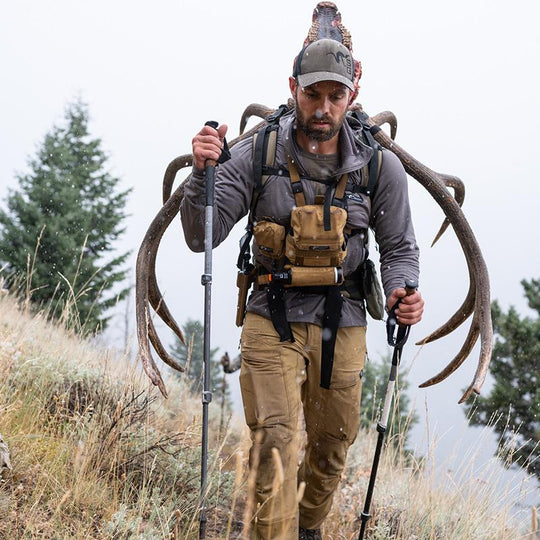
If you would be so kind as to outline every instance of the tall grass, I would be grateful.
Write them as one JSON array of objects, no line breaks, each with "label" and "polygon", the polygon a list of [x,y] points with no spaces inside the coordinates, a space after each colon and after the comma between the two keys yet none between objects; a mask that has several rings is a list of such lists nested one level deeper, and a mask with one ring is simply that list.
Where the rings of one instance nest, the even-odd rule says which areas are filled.
[{"label": "tall grass", "polygon": [[[4,295],[0,299],[0,432],[10,447],[12,471],[4,474],[0,486],[0,538],[70,538],[166,538],[173,531],[181,538],[187,538],[195,528],[199,493],[200,433],[199,403],[181,382],[170,379],[171,398],[167,401],[159,399],[136,365],[108,350],[99,350],[83,340],[48,322],[39,314],[33,316],[18,307],[14,299]],[[212,507],[210,529],[226,528],[226,505],[231,496],[235,473],[233,464],[228,471],[225,448],[236,443],[233,433],[227,433],[223,441],[211,440],[214,450],[210,482],[209,502]]]},{"label": "tall grass", "polygon": [[[0,432],[10,448],[12,469],[0,476],[0,539],[17,539],[192,539],[198,538],[198,510],[200,482],[200,397],[191,395],[187,385],[173,376],[167,382],[171,397],[164,401],[141,373],[139,366],[120,354],[101,348],[47,321],[45,313],[32,314],[10,296],[0,294]],[[523,495],[488,479],[478,483],[478,475],[465,468],[443,482],[431,454],[419,459],[404,450],[403,434],[395,433],[393,443],[386,446],[380,466],[367,538],[376,539],[450,539],[454,540],[535,538],[530,513],[526,522],[514,509]],[[254,488],[247,472],[248,437],[244,427],[230,421],[227,432],[220,434],[219,406],[210,406],[210,458],[207,539],[248,538],[246,527],[243,535],[242,524],[253,509],[246,495]],[[343,483],[323,530],[326,539],[356,539],[377,434],[374,429],[361,431],[351,451]]]}]

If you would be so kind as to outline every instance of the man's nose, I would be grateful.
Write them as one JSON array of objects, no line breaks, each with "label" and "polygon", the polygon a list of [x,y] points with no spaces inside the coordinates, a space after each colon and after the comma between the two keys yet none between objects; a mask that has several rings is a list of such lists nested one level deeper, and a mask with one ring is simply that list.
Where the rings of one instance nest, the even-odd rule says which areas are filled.
[{"label": "man's nose", "polygon": [[330,112],[330,102],[329,98],[321,98],[321,99],[318,105],[318,110],[322,116]]}]

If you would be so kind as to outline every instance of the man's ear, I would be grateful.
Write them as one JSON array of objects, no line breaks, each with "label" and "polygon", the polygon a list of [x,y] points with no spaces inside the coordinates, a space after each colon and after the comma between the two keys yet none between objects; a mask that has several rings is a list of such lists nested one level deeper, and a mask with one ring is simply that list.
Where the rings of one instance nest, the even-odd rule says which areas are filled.
[{"label": "man's ear", "polygon": [[295,78],[291,76],[290,78],[289,76],[289,86],[290,90],[293,100],[296,100],[296,98],[297,82]]}]

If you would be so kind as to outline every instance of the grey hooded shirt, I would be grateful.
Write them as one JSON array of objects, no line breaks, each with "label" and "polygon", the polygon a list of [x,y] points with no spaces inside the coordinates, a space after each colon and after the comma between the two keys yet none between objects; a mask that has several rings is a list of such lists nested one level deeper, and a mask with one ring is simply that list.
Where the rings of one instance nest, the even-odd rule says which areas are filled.
[{"label": "grey hooded shirt", "polygon": [[[406,174],[401,163],[393,153],[383,150],[379,176],[374,196],[370,197],[350,189],[346,191],[347,209],[347,227],[357,233],[349,238],[343,271],[346,278],[363,262],[365,254],[365,239],[369,228],[373,229],[379,250],[383,288],[387,298],[395,288],[403,287],[406,279],[419,280],[419,252],[415,238],[408,199]],[[216,168],[215,203],[213,217],[213,247],[219,245],[227,236],[235,224],[249,212],[254,185],[253,174],[253,138],[247,138],[231,148],[231,159]],[[327,182],[335,184],[344,172],[349,174],[348,185],[361,184],[361,169],[370,161],[373,150],[363,143],[360,123],[348,116],[339,134],[339,165]],[[204,173],[195,169],[186,182],[180,212],[186,242],[193,251],[204,252],[205,190]],[[291,212],[295,205],[290,179],[286,175],[269,176],[260,194],[255,210],[255,221],[266,219],[289,226]],[[313,204],[316,193],[320,192],[321,182],[309,178],[303,163],[302,155],[294,141],[295,123],[294,111],[281,117],[276,150],[275,168],[287,169],[287,153],[298,167],[307,204]],[[325,295],[286,289],[285,298],[286,314],[288,322],[303,322],[321,325],[325,300]],[[340,326],[366,326],[366,316],[362,300],[344,298]],[[248,302],[247,311],[270,318],[265,291],[253,291]],[[253,250],[255,261],[269,268],[270,261],[260,254],[254,242]]]}]

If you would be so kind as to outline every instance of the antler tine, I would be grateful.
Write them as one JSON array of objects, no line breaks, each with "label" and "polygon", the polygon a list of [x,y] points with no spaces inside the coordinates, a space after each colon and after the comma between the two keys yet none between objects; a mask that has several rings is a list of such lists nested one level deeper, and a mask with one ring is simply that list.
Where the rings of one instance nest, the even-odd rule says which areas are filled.
[{"label": "antler tine", "polygon": [[452,316],[448,321],[429,335],[416,343],[416,345],[423,345],[432,342],[445,336],[452,332],[468,319],[475,309],[476,291],[476,285],[474,275],[470,267],[469,266],[470,285],[465,299],[460,307]]},{"label": "antler tine", "polygon": [[[481,347],[480,360],[474,375],[473,380],[462,396],[458,403],[462,403],[468,399],[473,393],[480,394],[481,389],[486,377],[488,370],[493,347],[493,341],[492,336],[488,336],[486,332],[482,330],[482,326],[484,319],[481,319],[480,337],[481,341]],[[490,326],[491,324],[491,313],[489,312],[487,317],[484,318],[489,321]]]},{"label": "antler tine", "polygon": [[172,192],[172,189],[176,175],[181,169],[192,165],[193,159],[192,154],[186,154],[173,159],[168,165],[164,174],[162,190],[162,194],[163,204],[165,204],[170,197]]},{"label": "antler tine", "polygon": [[260,104],[254,103],[248,106],[244,111],[241,118],[240,125],[240,129],[239,133],[242,135],[249,119],[252,116],[256,116],[263,119],[275,111],[275,110]]},{"label": "antler tine", "polygon": [[[464,201],[465,195],[465,188],[463,182],[457,177],[449,175],[439,173],[438,175],[448,189],[448,186],[454,190],[454,198],[460,207],[461,207]],[[446,217],[442,224],[431,245],[432,248],[443,234],[451,222]]]},{"label": "antler tine", "polygon": [[168,365],[177,371],[181,372],[185,372],[185,367],[180,364],[171,356],[168,353],[161,342],[157,333],[152,319],[150,318],[148,321],[148,335],[151,343],[158,354],[163,361]]},{"label": "antler tine", "polygon": [[[148,337],[150,332],[153,345],[160,356],[165,362],[170,364],[168,356],[159,354],[164,350],[156,333],[152,331],[153,324],[149,315],[149,275],[155,275],[155,258],[161,237],[172,220],[178,212],[183,193],[183,184],[173,194],[159,212],[152,222],[141,244],[136,263],[136,308],[137,332],[143,367],[154,385],[158,386],[165,398],[167,393],[159,371],[153,359],[149,346]],[[161,316],[164,312],[162,300],[160,300],[162,307],[155,311]]]},{"label": "antler tine", "polygon": [[440,372],[418,386],[422,388],[428,387],[438,383],[444,380],[461,366],[464,361],[469,355],[477,340],[479,335],[479,327],[474,317],[473,322],[463,345],[461,349],[451,362]]},{"label": "antler tine", "polygon": [[[184,367],[177,363],[166,351],[159,338],[149,314],[149,304],[153,307],[156,313],[173,331],[184,343],[183,334],[171,314],[158,287],[155,271],[156,258],[161,239],[165,231],[179,211],[184,192],[184,181],[171,196],[172,187],[177,173],[181,168],[192,165],[192,154],[187,154],[176,158],[168,165],[164,176],[163,187],[163,194],[164,204],[152,222],[141,244],[136,263],[136,314],[139,349],[143,367],[153,384],[159,388],[164,397],[167,397],[167,392],[160,372],[153,358],[150,348],[150,342],[162,360],[167,364],[180,371],[184,371]],[[250,136],[260,128],[265,122],[261,123],[229,143],[230,147]]]},{"label": "antler tine", "polygon": [[491,356],[493,344],[491,332],[486,332],[482,322],[485,318],[488,322],[491,330],[491,319],[490,314],[483,313],[478,305],[478,311],[475,311],[473,321],[463,347],[453,360],[438,374],[421,384],[420,387],[424,388],[438,383],[444,380],[458,368],[470,353],[480,334],[481,344],[480,359],[472,381],[458,403],[462,403],[468,399],[473,393],[479,394],[486,377]]},{"label": "antler tine", "polygon": [[[380,130],[373,135],[382,146],[392,151],[402,162],[407,172],[424,186],[440,206],[453,227],[464,252],[471,278],[471,285],[474,289],[474,311],[473,326],[477,325],[481,339],[481,347],[479,361],[475,376],[469,388],[462,398],[461,402],[470,395],[472,391],[479,392],[485,378],[491,356],[493,337],[493,330],[491,324],[489,285],[489,278],[486,265],[475,237],[459,205],[453,197],[449,197],[447,189],[439,175],[415,159],[392,140],[388,136],[384,131]],[[460,320],[455,315],[452,319],[456,328]],[[445,325],[447,333],[453,329],[449,325]],[[471,339],[474,334],[473,327],[468,334]],[[436,381],[439,382],[448,376],[449,372]],[[462,352],[466,351],[469,347],[464,345]],[[465,306],[471,301],[466,299]],[[478,335],[473,339],[476,341]]]},{"label": "antler tine", "polygon": [[397,119],[394,113],[390,111],[384,111],[370,118],[375,125],[380,126],[387,124],[390,126],[390,136],[392,140],[394,140],[397,132]]},{"label": "antler tine", "polygon": [[148,276],[148,294],[149,302],[158,316],[162,319],[181,341],[185,345],[185,340],[182,332],[171,313],[165,301],[157,283],[155,270],[155,266],[157,251],[154,251],[149,261]]}]

